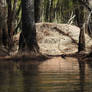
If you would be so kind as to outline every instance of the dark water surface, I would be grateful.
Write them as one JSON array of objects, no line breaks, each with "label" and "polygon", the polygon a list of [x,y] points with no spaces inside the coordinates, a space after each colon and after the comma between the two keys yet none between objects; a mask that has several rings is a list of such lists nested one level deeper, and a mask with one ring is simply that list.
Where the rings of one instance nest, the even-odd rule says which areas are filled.
[{"label": "dark water surface", "polygon": [[35,61],[21,62],[23,61],[18,62],[8,61],[9,62],[4,61],[0,61],[0,92],[92,92],[92,65],[91,60],[89,63],[80,61],[76,60],[78,59],[71,58],[67,58],[66,60],[59,58],[54,58],[54,59],[42,61],[42,62]]}]

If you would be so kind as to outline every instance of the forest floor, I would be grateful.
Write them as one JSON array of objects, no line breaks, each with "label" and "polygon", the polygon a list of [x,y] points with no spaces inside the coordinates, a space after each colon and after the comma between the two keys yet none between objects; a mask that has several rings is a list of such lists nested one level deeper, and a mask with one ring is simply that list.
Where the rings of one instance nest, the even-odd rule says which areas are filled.
[{"label": "forest floor", "polygon": [[25,62],[30,61],[34,62],[34,61],[38,62],[42,62],[48,60],[49,61],[53,60],[53,62],[55,58],[55,62],[57,58],[57,62],[60,58],[64,61],[68,61],[67,57],[68,58],[70,59],[71,57],[71,60],[74,59],[74,58],[80,60],[78,61],[86,62],[90,62],[88,61],[92,62],[92,52],[91,54],[79,53],[72,53],[74,54],[69,54],[55,55],[40,55],[34,56],[36,55],[32,56],[30,54],[24,55],[20,55],[16,54],[18,55],[8,56],[10,55],[4,56],[0,56],[0,61],[8,61],[21,62],[19,61]]}]

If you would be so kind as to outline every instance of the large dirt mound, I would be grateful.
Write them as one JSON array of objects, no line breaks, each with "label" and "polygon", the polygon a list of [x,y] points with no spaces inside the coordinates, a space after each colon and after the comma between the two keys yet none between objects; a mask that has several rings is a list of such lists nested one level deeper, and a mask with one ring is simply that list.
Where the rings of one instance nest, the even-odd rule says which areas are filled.
[{"label": "large dirt mound", "polygon": [[[36,23],[37,36],[37,40],[40,47],[40,51],[43,53],[53,55],[66,54],[73,53],[78,51],[78,47],[79,37],[80,29],[74,25],[63,24],[47,23]],[[85,35],[86,39],[85,37],[86,41],[86,48],[90,48],[92,45],[92,40],[87,34]],[[19,34],[17,34],[17,41],[19,37]]]},{"label": "large dirt mound", "polygon": [[37,32],[37,38],[41,51],[41,52],[49,54],[53,54],[55,55],[60,54],[73,53],[77,51],[78,45],[79,35],[80,29],[77,27],[73,25],[63,24],[46,23],[45,23],[38,23],[36,24]]},{"label": "large dirt mound", "polygon": [[[79,37],[80,29],[74,25],[63,24],[47,23],[38,23],[36,24],[37,34],[37,38],[40,48],[41,52],[54,55],[61,54],[66,54],[73,53],[78,51],[78,47]],[[86,49],[88,50],[92,45],[92,39],[86,34],[85,33],[86,45]]]}]

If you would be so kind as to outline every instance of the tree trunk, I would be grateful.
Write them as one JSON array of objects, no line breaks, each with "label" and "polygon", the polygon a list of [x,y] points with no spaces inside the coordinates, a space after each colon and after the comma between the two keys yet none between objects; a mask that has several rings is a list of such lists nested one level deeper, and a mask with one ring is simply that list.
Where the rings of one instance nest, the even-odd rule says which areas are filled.
[{"label": "tree trunk", "polygon": [[2,42],[2,29],[0,27],[0,47],[1,47],[3,43]]},{"label": "tree trunk", "polygon": [[79,42],[78,48],[78,52],[86,50],[85,49],[85,30],[84,26],[83,26],[85,21],[84,16],[84,6],[80,4],[79,0],[74,1],[76,0],[73,0],[73,1],[76,7],[77,4],[77,8],[75,10],[76,20],[77,24],[80,29]]},{"label": "tree trunk", "polygon": [[80,30],[79,41],[78,52],[86,50],[85,49],[85,34],[84,30],[85,32],[84,28],[81,28]]},{"label": "tree trunk", "polygon": [[4,46],[2,45],[6,46],[8,44],[8,40],[6,39],[8,39],[7,26],[7,16],[6,12],[7,14],[6,3],[5,5],[6,2],[2,0],[0,0],[0,46]]},{"label": "tree trunk", "polygon": [[35,7],[35,22],[39,22],[40,20],[40,0],[35,0],[35,5],[34,3]]},{"label": "tree trunk", "polygon": [[34,0],[21,0],[22,2],[22,31],[20,37],[19,46],[19,50],[23,51],[27,50],[31,52],[31,51],[35,52],[39,52],[39,49],[36,38],[36,30],[35,26],[34,11]]},{"label": "tree trunk", "polygon": [[13,23],[12,25],[13,18],[12,5],[11,0],[7,0],[8,8],[8,17],[7,21],[8,27],[8,37],[9,43],[8,41],[9,48],[10,50],[13,46],[13,30],[14,32],[13,27]]}]

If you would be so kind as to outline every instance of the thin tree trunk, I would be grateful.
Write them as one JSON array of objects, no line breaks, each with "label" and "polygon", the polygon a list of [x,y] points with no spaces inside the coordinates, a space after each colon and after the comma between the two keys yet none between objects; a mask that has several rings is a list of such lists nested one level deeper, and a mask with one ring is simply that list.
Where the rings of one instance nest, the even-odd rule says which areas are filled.
[{"label": "thin tree trunk", "polygon": [[2,29],[0,27],[0,47],[1,47],[3,43],[2,42]]},{"label": "thin tree trunk", "polygon": [[8,42],[9,46],[9,49],[13,47],[13,30],[14,32],[13,27],[13,23],[12,25],[13,18],[13,14],[12,9],[11,0],[7,0],[8,8],[8,18],[7,22],[8,26],[8,36],[9,44]]},{"label": "thin tree trunk", "polygon": [[34,3],[35,7],[35,22],[39,22],[40,20],[40,0],[35,0],[35,5]]},{"label": "thin tree trunk", "polygon": [[85,49],[85,28],[83,26],[85,21],[84,16],[84,6],[80,4],[79,0],[74,1],[76,0],[73,0],[73,1],[76,7],[77,4],[77,8],[75,10],[76,20],[77,24],[80,29],[79,41],[78,48],[78,52],[86,50]]},{"label": "thin tree trunk", "polygon": [[78,52],[86,50],[85,49],[85,34],[84,30],[85,32],[84,28],[81,28],[80,30],[79,41]]},{"label": "thin tree trunk", "polygon": [[2,0],[0,0],[0,46],[4,46],[2,45],[7,46],[8,42],[8,41],[7,38],[8,40],[7,27],[7,13],[6,15],[7,11],[6,6],[6,2]]}]

